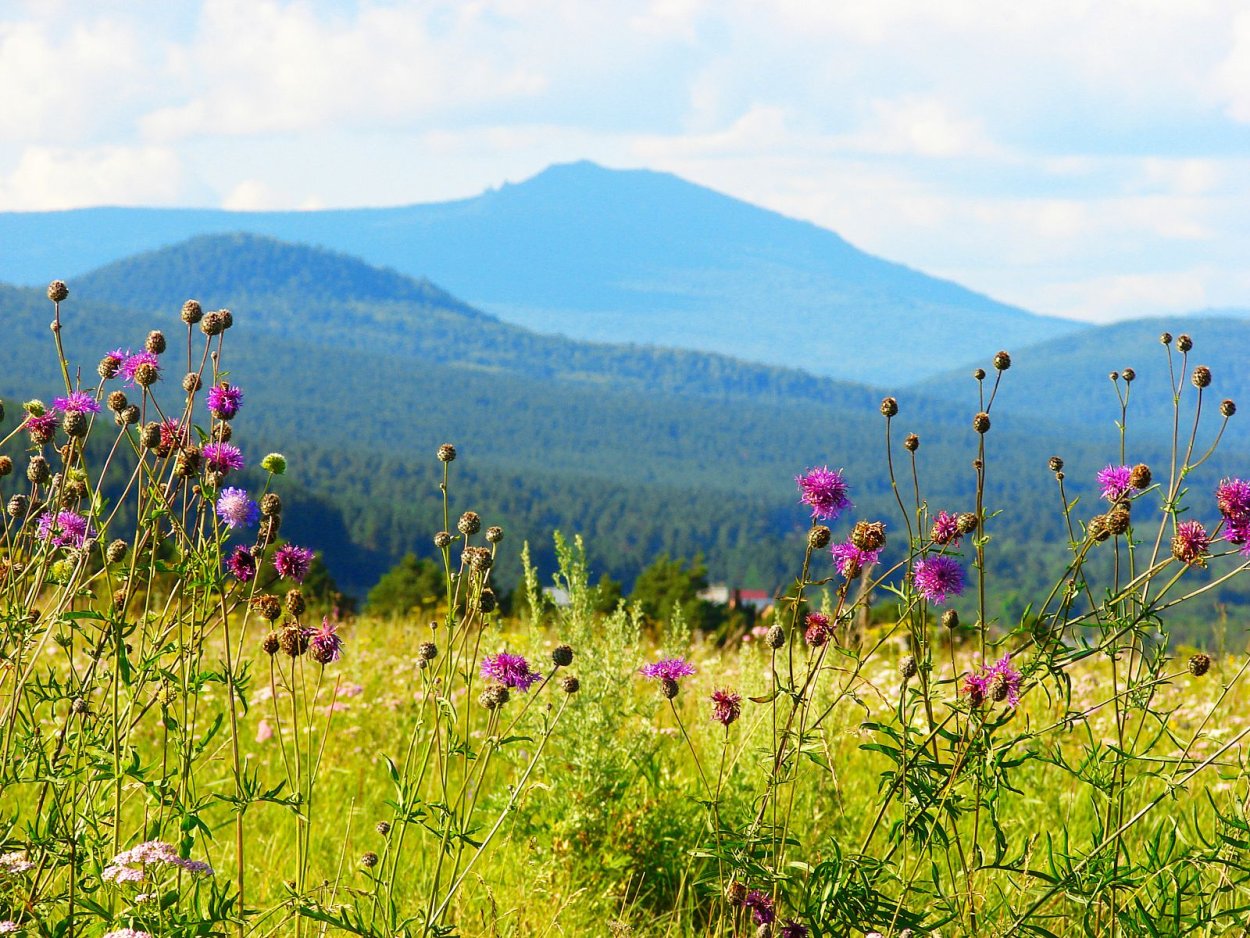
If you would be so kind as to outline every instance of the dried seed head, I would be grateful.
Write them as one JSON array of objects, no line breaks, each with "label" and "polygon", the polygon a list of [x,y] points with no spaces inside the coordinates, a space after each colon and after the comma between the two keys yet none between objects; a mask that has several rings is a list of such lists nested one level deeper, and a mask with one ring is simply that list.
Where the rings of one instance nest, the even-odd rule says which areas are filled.
[{"label": "dried seed head", "polygon": [[1187,666],[1189,672],[1196,677],[1200,677],[1206,674],[1209,670],[1211,663],[1211,659],[1206,653],[1198,653],[1190,657]]},{"label": "dried seed head", "polygon": [[958,514],[957,525],[957,529],[961,535],[966,535],[976,531],[979,525],[978,519],[976,513],[967,512]]},{"label": "dried seed head", "polygon": [[268,517],[281,514],[282,508],[281,496],[275,492],[268,492],[260,499],[260,511],[263,516]]},{"label": "dried seed head", "polygon": [[230,423],[226,421],[218,421],[213,424],[211,432],[211,437],[214,442],[221,443],[229,442],[232,438],[232,427]]},{"label": "dried seed head", "polygon": [[1132,383],[1136,378],[1135,370],[1130,367],[1126,367],[1121,371],[1121,375],[1126,383]]},{"label": "dried seed head", "polygon": [[23,517],[27,512],[29,505],[29,500],[27,496],[22,494],[15,494],[9,500],[7,504],[7,511],[10,516],[16,518]]},{"label": "dried seed head", "polygon": [[370,851],[363,854],[360,861],[362,866],[370,869],[378,865],[379,859],[378,855],[374,852]]},{"label": "dried seed head", "polygon": [[117,563],[124,559],[127,553],[128,546],[125,540],[119,538],[114,540],[109,543],[106,549],[106,558],[109,563]]},{"label": "dried seed head", "polygon": [[166,340],[164,334],[158,330],[153,330],[147,335],[144,345],[146,351],[156,355],[162,354],[166,349]]},{"label": "dried seed head", "polygon": [[738,906],[742,905],[748,893],[747,885],[739,881],[733,881],[725,888],[725,898],[731,905]]},{"label": "dried seed head", "polygon": [[475,512],[471,511],[467,511],[462,514],[457,524],[457,528],[460,533],[466,535],[471,535],[477,533],[481,528],[481,521],[480,516]]},{"label": "dried seed head", "polygon": [[567,694],[576,694],[580,689],[580,681],[575,675],[566,675],[560,680],[560,685],[563,691]]},{"label": "dried seed head", "polygon": [[880,522],[869,522],[860,520],[855,524],[850,535],[850,539],[853,545],[860,550],[869,552],[879,550],[886,545],[886,536],[884,532],[884,524]]},{"label": "dried seed head", "polygon": [[277,596],[270,594],[261,594],[252,599],[251,603],[256,612],[263,618],[271,622],[275,621],[282,615],[282,605]]},{"label": "dried seed head", "polygon": [[418,647],[418,656],[421,660],[430,661],[437,657],[438,651],[436,644],[430,641],[426,641],[421,643]]},{"label": "dried seed head", "polygon": [[990,428],[990,419],[988,414],[984,412],[980,412],[973,418],[973,427],[976,432],[980,434],[986,433]]},{"label": "dried seed head", "polygon": [[1087,535],[1097,542],[1102,542],[1107,540],[1111,534],[1106,516],[1100,514],[1093,517],[1088,524],[1087,529]]},{"label": "dried seed head", "polygon": [[1011,366],[1011,358],[1007,351],[1000,351],[993,357],[993,367],[1000,372],[1008,370]]},{"label": "dried seed head", "polygon": [[[309,639],[304,630],[294,625],[288,625],[281,630],[279,637],[279,643],[281,650],[291,658],[299,657],[307,651],[309,644]],[[276,605],[276,597],[271,597]]]},{"label": "dried seed head", "polygon": [[892,417],[898,414],[898,404],[896,399],[892,397],[887,397],[882,400],[880,407],[881,414],[886,417]]},{"label": "dried seed head", "polygon": [[68,289],[66,284],[62,281],[58,280],[54,280],[49,285],[47,289],[47,296],[53,303],[59,303],[68,297]]},{"label": "dried seed head", "polygon": [[899,666],[899,672],[905,681],[915,676],[918,672],[918,668],[916,660],[913,655],[905,655],[900,659]]},{"label": "dried seed head", "polygon": [[122,360],[112,355],[105,355],[100,361],[97,366],[97,374],[103,379],[110,379],[116,377],[120,369]]},{"label": "dried seed head", "polygon": [[1118,371],[1113,370],[1109,374],[1110,380],[1114,382],[1118,380],[1120,376]]},{"label": "dried seed head", "polygon": [[124,609],[129,597],[128,591],[124,586],[114,591],[112,595],[112,604],[114,609],[119,611]]},{"label": "dried seed head", "polygon": [[275,631],[271,631],[262,639],[261,648],[266,654],[271,656],[277,653],[281,646],[279,634]]},{"label": "dried seed head", "polygon": [[84,699],[80,697],[73,700],[71,706],[71,712],[75,715],[90,715],[90,708],[88,702]]},{"label": "dried seed head", "polygon": [[980,368],[976,368],[973,372],[974,379],[978,381],[982,381],[986,377],[986,373],[984,369]]},{"label": "dried seed head", "polygon": [[484,588],[478,598],[478,607],[481,613],[488,614],[494,611],[497,607],[497,599],[493,591]]},{"label": "dried seed head", "polygon": [[390,823],[386,821],[379,821],[375,827],[376,831],[381,835],[384,836],[388,835],[391,829]]},{"label": "dried seed head", "polygon": [[813,549],[821,549],[827,546],[831,541],[831,532],[829,528],[823,525],[816,525],[809,530],[807,537],[808,544]]},{"label": "dried seed head", "polygon": [[462,559],[464,564],[477,573],[484,573],[490,570],[493,565],[493,558],[489,549],[484,547],[477,546],[465,548]]},{"label": "dried seed head", "polygon": [[913,453],[917,450],[920,444],[920,438],[914,433],[909,433],[904,440],[904,448]]},{"label": "dried seed head", "polygon": [[483,692],[479,698],[479,702],[485,707],[490,710],[496,709],[507,703],[510,698],[509,688],[501,684],[492,684]]},{"label": "dried seed head", "polygon": [[1126,533],[1131,523],[1131,516],[1129,511],[1121,507],[1117,507],[1106,515],[1106,521],[1107,527],[1111,534],[1116,535],[1122,535]]},{"label": "dried seed head", "polygon": [[768,629],[765,639],[767,645],[773,649],[778,649],[784,646],[786,641],[786,635],[784,629],[778,625],[774,625]]},{"label": "dried seed head", "polygon": [[306,611],[306,602],[302,592],[298,587],[292,587],[286,594],[284,598],[284,602],[286,609],[290,615],[298,619]]},{"label": "dried seed head", "polygon": [[129,403],[125,393],[119,390],[115,390],[108,395],[107,400],[107,405],[110,410],[115,413],[119,413],[126,409]]},{"label": "dried seed head", "polygon": [[452,536],[449,532],[443,531],[439,531],[434,535],[433,542],[436,548],[443,549],[448,547],[452,541]]},{"label": "dried seed head", "polygon": [[943,613],[941,621],[943,626],[949,629],[957,628],[959,624],[959,616],[955,609],[948,609]]},{"label": "dried seed head", "polygon": [[1064,462],[1062,458],[1058,456],[1052,456],[1049,461],[1049,467],[1052,472],[1061,472],[1064,467]]},{"label": "dried seed head", "polygon": [[498,526],[492,526],[487,528],[485,535],[486,540],[490,543],[498,543],[503,540],[504,534],[502,527]]},{"label": "dried seed head", "polygon": [[143,362],[136,367],[134,373],[134,379],[135,383],[144,388],[150,387],[153,383],[159,379],[159,371],[157,367],[149,362]]},{"label": "dried seed head", "polygon": [[27,467],[26,474],[29,481],[36,484],[47,482],[51,475],[48,461],[43,456],[35,455],[30,460]]},{"label": "dried seed head", "polygon": [[1203,389],[1210,386],[1212,379],[1212,373],[1208,367],[1200,365],[1195,368],[1191,377],[1191,382],[1196,388]]},{"label": "dried seed head", "polygon": [[182,321],[189,326],[198,323],[204,314],[200,303],[193,299],[189,299],[183,305],[180,316]]},{"label": "dried seed head", "polygon": [[572,663],[574,656],[574,651],[570,644],[561,644],[552,650],[552,660],[557,667],[566,667]]},{"label": "dried seed head", "polygon": [[1152,473],[1149,466],[1143,463],[1133,466],[1131,470],[1129,482],[1132,487],[1140,491],[1149,488],[1152,482]]},{"label": "dried seed head", "polygon": [[213,311],[205,314],[200,322],[201,331],[207,336],[212,337],[221,334],[225,328],[225,323],[220,311]]},{"label": "dried seed head", "polygon": [[1160,340],[1161,344],[1167,346],[1171,344],[1173,337],[1171,333],[1164,331],[1160,336]]},{"label": "dried seed head", "polygon": [[680,689],[677,681],[671,678],[661,678],[661,689],[663,696],[667,699],[674,699],[678,694]]},{"label": "dried seed head", "polygon": [[262,518],[258,527],[258,540],[263,544],[269,544],[277,539],[281,527],[282,515],[272,515]]},{"label": "dried seed head", "polygon": [[198,446],[188,446],[180,450],[175,458],[174,473],[178,476],[184,478],[190,478],[198,475],[202,466],[202,452]]},{"label": "dried seed head", "polygon": [[141,412],[138,406],[134,405],[129,405],[116,415],[115,422],[123,426],[128,426],[137,424],[141,417]]},{"label": "dried seed head", "polygon": [[1176,346],[1180,352],[1185,353],[1189,352],[1193,346],[1192,338],[1187,334],[1181,334],[1177,337]]},{"label": "dried seed head", "polygon": [[1230,399],[1224,399],[1220,405],[1220,411],[1221,415],[1227,418],[1233,416],[1236,412],[1236,405],[1234,401]]},{"label": "dried seed head", "polygon": [[69,437],[80,438],[86,436],[88,429],[88,421],[86,415],[79,411],[70,411],[64,414],[62,422],[62,428]]},{"label": "dried seed head", "polygon": [[441,461],[447,463],[455,460],[457,454],[455,446],[449,443],[445,443],[440,445],[437,451],[437,458]]},{"label": "dried seed head", "polygon": [[202,388],[202,380],[199,374],[195,372],[187,372],[181,382],[182,389],[189,394],[193,394]]},{"label": "dried seed head", "polygon": [[8,476],[12,472],[13,464],[11,457],[4,455],[0,455],[0,477]]}]

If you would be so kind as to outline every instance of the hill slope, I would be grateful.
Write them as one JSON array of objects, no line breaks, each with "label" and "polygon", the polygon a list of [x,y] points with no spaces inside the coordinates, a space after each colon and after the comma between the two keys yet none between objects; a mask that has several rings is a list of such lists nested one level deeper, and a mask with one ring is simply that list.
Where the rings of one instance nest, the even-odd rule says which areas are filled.
[{"label": "hill slope", "polygon": [[950,283],[863,253],[832,232],[742,202],[663,173],[614,170],[578,163],[553,167],[529,180],[454,202],[393,208],[305,212],[234,213],[221,211],[105,208],[65,212],[0,214],[0,279],[37,284],[57,275],[76,275],[107,262],[199,234],[245,231],[331,247],[411,275],[428,277],[469,302],[512,322],[581,339],[633,342],[713,351],[851,380],[865,381],[861,362],[872,361],[876,383],[911,380],[993,352],[999,346],[1021,346],[1081,329],[1078,323],[1032,315]]}]

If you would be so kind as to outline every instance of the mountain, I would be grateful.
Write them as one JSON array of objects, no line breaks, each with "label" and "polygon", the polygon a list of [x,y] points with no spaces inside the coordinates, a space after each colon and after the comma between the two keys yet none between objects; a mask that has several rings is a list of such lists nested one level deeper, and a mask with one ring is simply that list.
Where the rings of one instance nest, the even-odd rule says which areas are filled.
[{"label": "mountain", "polygon": [[0,214],[0,279],[35,285],[55,277],[74,277],[108,262],[206,233],[251,232],[340,250],[407,275],[428,277],[466,302],[518,325],[582,340],[628,342],[710,351],[864,383],[895,384],[939,373],[953,364],[1078,331],[1082,325],[1009,307],[960,286],[866,254],[827,230],[737,200],[667,174],[642,170],[618,171],[583,162],[554,166],[526,181],[453,202],[392,208],[299,212],[230,212],[210,210],[102,208],[61,212]]}]

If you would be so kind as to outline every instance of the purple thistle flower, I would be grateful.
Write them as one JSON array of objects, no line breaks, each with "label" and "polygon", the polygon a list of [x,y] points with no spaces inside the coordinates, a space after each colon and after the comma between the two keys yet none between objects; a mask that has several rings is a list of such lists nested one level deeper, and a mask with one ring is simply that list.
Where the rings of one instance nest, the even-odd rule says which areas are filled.
[{"label": "purple thistle flower", "polygon": [[963,692],[968,695],[974,707],[980,706],[988,697],[996,701],[1005,700],[1012,707],[1018,706],[1022,675],[1011,664],[1009,652],[992,665],[981,668],[980,673],[974,674],[970,672],[964,677]]},{"label": "purple thistle flower", "polygon": [[937,545],[944,546],[958,547],[960,536],[957,516],[941,510],[934,520],[931,530],[930,537]]},{"label": "purple thistle flower", "polygon": [[232,529],[239,526],[250,527],[256,523],[259,517],[259,508],[256,502],[250,499],[245,490],[233,487],[226,487],[219,496],[216,505],[216,512],[221,521]]},{"label": "purple thistle flower", "polygon": [[848,487],[840,471],[830,469],[826,467],[812,468],[795,478],[801,492],[801,503],[811,506],[813,518],[828,520],[834,519],[845,509],[851,506]]},{"label": "purple thistle flower", "polygon": [[174,450],[186,446],[188,438],[187,428],[174,418],[164,418],[159,425],[160,439],[156,452],[158,456],[164,458],[170,455]]},{"label": "purple thistle flower", "polygon": [[238,545],[225,563],[231,574],[240,582],[250,582],[255,576],[257,571],[256,560],[252,552],[246,546]]},{"label": "purple thistle flower", "polygon": [[53,439],[58,421],[54,411],[48,411],[39,415],[27,415],[24,426],[28,430],[32,444],[41,445],[49,442]]},{"label": "purple thistle flower", "polygon": [[775,920],[774,902],[771,896],[758,890],[751,890],[747,895],[744,901],[744,906],[751,909],[753,921],[758,925],[769,924]]},{"label": "purple thistle flower", "polygon": [[100,405],[91,394],[83,391],[75,391],[66,396],[54,398],[52,408],[63,413],[75,412],[82,413],[98,413],[102,410]]},{"label": "purple thistle flower", "polygon": [[241,405],[243,398],[243,393],[240,388],[223,382],[210,388],[207,395],[207,404],[210,411],[215,417],[224,420],[230,420],[235,417]]},{"label": "purple thistle flower", "polygon": [[273,560],[274,566],[280,577],[292,579],[301,584],[309,571],[311,563],[314,558],[314,552],[310,549],[296,546],[288,543],[279,548],[275,553]]},{"label": "purple thistle flower", "polygon": [[789,919],[779,932],[780,938],[808,938],[809,932],[808,928],[804,925],[795,920]]},{"label": "purple thistle flower", "polygon": [[916,563],[913,572],[913,583],[926,600],[938,604],[944,604],[949,596],[957,596],[963,592],[963,572],[958,562],[949,557],[939,555],[925,558]]},{"label": "purple thistle flower", "polygon": [[1250,519],[1240,519],[1230,518],[1225,520],[1224,537],[1228,543],[1244,547],[1241,553],[1250,553]]},{"label": "purple thistle flower", "polygon": [[244,466],[244,459],[239,448],[229,443],[210,443],[203,447],[202,452],[205,463],[209,469],[224,475],[232,470],[242,470]]},{"label": "purple thistle flower", "polygon": [[808,644],[814,647],[819,647],[825,645],[831,636],[832,632],[829,618],[824,614],[817,612],[809,612],[805,619],[806,628],[805,633],[805,639]]},{"label": "purple thistle flower", "polygon": [[531,686],[542,678],[542,674],[531,669],[529,664],[523,656],[502,652],[496,655],[484,657],[479,670],[483,679],[496,681],[507,687],[518,690],[523,693],[528,691]]},{"label": "purple thistle flower", "polygon": [[831,552],[834,562],[841,575],[848,579],[852,579],[859,576],[863,569],[878,562],[880,550],[862,550],[849,541],[832,545]]},{"label": "purple thistle flower", "polygon": [[332,621],[327,617],[323,617],[322,625],[318,628],[305,630],[305,635],[310,639],[310,653],[313,659],[324,665],[331,662],[337,661],[341,658],[344,641],[337,633],[337,623]]},{"label": "purple thistle flower", "polygon": [[1250,483],[1238,478],[1223,479],[1216,490],[1216,496],[1217,506],[1226,519],[1239,522],[1250,521]]},{"label": "purple thistle flower", "polygon": [[141,365],[147,364],[153,366],[159,372],[160,368],[159,357],[153,353],[144,350],[133,354],[127,351],[121,363],[119,372],[129,384],[133,385],[136,372]]},{"label": "purple thistle flower", "polygon": [[1203,525],[1198,521],[1186,521],[1178,524],[1171,542],[1172,553],[1175,558],[1190,566],[1206,566],[1205,557],[1209,551],[1211,540]]},{"label": "purple thistle flower", "polygon": [[42,540],[51,541],[54,546],[59,547],[69,546],[77,548],[83,547],[86,540],[95,536],[95,532],[86,518],[71,511],[61,510],[54,515],[47,511],[38,518],[37,536]]},{"label": "purple thistle flower", "polygon": [[1127,494],[1132,490],[1131,479],[1132,468],[1126,465],[1116,466],[1110,464],[1098,472],[1096,478],[1101,487],[1101,496],[1109,501],[1113,502]]},{"label": "purple thistle flower", "polygon": [[643,666],[639,671],[643,676],[658,680],[669,680],[676,681],[680,678],[696,674],[696,669],[683,658],[671,658],[649,663]]},{"label": "purple thistle flower", "polygon": [[712,719],[727,727],[739,718],[741,711],[742,699],[741,695],[728,689],[722,689],[712,692],[711,699],[714,705]]}]

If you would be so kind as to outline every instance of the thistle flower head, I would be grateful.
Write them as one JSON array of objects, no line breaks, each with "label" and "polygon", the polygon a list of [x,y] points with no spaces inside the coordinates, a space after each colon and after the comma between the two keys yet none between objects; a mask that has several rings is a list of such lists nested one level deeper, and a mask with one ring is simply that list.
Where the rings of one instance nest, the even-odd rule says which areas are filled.
[{"label": "thistle flower head", "polygon": [[253,526],[259,518],[259,508],[255,501],[249,498],[245,490],[234,487],[228,487],[223,489],[216,502],[216,512],[219,518],[227,527],[232,529],[240,526],[249,527]]},{"label": "thistle flower head", "polygon": [[503,686],[518,690],[523,693],[527,692],[531,686],[542,678],[542,674],[532,670],[525,657],[501,651],[498,655],[484,657],[480,667],[480,675],[487,680],[493,680]]},{"label": "thistle flower head", "polygon": [[1018,706],[1022,675],[1013,667],[1008,653],[991,665],[982,668],[976,673],[970,672],[965,675],[962,688],[974,707],[980,706],[987,698],[997,701],[1005,700],[1011,707]]},{"label": "thistle flower head", "polygon": [[87,539],[95,536],[95,532],[86,517],[64,509],[56,513],[46,512],[39,517],[37,535],[41,541],[49,541],[56,547],[70,547],[79,548],[83,547]]},{"label": "thistle flower head", "polygon": [[223,382],[210,388],[207,395],[207,405],[213,416],[223,420],[232,420],[237,415],[243,399],[243,392],[239,387]]},{"label": "thistle flower head", "polygon": [[1185,521],[1178,524],[1171,542],[1173,556],[1187,565],[1205,567],[1211,541],[1210,537],[1200,521]]},{"label": "thistle flower head", "polygon": [[1114,502],[1126,495],[1132,491],[1131,477],[1132,473],[1132,467],[1125,465],[1108,465],[1098,472],[1096,477],[1101,489],[1101,496],[1109,501]]},{"label": "thistle flower head", "polygon": [[795,479],[801,493],[801,503],[811,506],[813,518],[828,520],[836,519],[841,512],[851,506],[848,487],[840,471],[832,470],[825,466],[809,469]]},{"label": "thistle flower head", "polygon": [[827,616],[819,612],[809,612],[805,619],[805,639],[808,644],[814,647],[819,647],[827,644],[832,633],[830,621]]},{"label": "thistle flower head", "polygon": [[851,540],[832,545],[831,552],[835,565],[843,577],[852,579],[860,575],[863,569],[878,562],[880,550],[865,550],[855,545]]},{"label": "thistle flower head", "polygon": [[712,693],[711,700],[714,704],[712,719],[727,727],[738,719],[741,712],[742,696],[728,689],[718,689]]},{"label": "thistle flower head", "polygon": [[225,562],[227,569],[240,582],[249,582],[254,578],[257,571],[256,560],[251,550],[243,545],[238,545]]},{"label": "thistle flower head", "polygon": [[138,383],[135,377],[143,366],[150,366],[159,375],[160,365],[158,356],[150,351],[143,350],[134,354],[127,349],[119,367],[119,372],[129,385],[133,386]]},{"label": "thistle flower head", "polygon": [[297,582],[302,582],[308,573],[315,553],[310,549],[293,545],[288,543],[279,548],[275,553],[273,560],[274,567],[280,577],[292,579]]},{"label": "thistle flower head", "polygon": [[337,661],[341,658],[344,641],[337,633],[337,623],[324,616],[322,624],[319,628],[306,630],[305,634],[309,641],[309,651],[312,658],[323,665]]},{"label": "thistle flower head", "polygon": [[774,901],[771,896],[758,890],[751,890],[745,898],[743,903],[745,907],[751,909],[753,921],[758,925],[769,924],[775,920],[775,914]]},{"label": "thistle flower head", "polygon": [[80,391],[74,391],[63,397],[53,398],[53,409],[63,413],[99,413],[101,409],[99,402],[88,392]]},{"label": "thistle flower head", "polygon": [[1250,482],[1237,478],[1227,478],[1222,480],[1216,490],[1216,499],[1218,508],[1225,518],[1231,521],[1241,521],[1250,520]]},{"label": "thistle flower head", "polygon": [[54,437],[57,424],[57,416],[55,412],[49,411],[39,414],[30,414],[26,417],[24,425],[30,436],[33,445],[42,445],[51,441]]},{"label": "thistle flower head", "polygon": [[232,444],[224,443],[211,443],[204,446],[202,452],[205,463],[209,470],[224,475],[233,470],[242,470],[245,464],[243,456],[239,448]]},{"label": "thistle flower head", "polygon": [[913,581],[915,586],[928,601],[938,604],[944,604],[950,596],[957,596],[962,593],[964,584],[962,568],[953,558],[939,555],[925,558],[917,562],[913,571]]},{"label": "thistle flower head", "polygon": [[959,515],[940,511],[934,520],[929,537],[938,545],[956,547],[960,539]]},{"label": "thistle flower head", "polygon": [[681,678],[695,674],[696,670],[690,663],[683,658],[678,657],[652,662],[645,665],[640,669],[640,673],[645,677],[657,680],[667,680],[676,681]]}]

